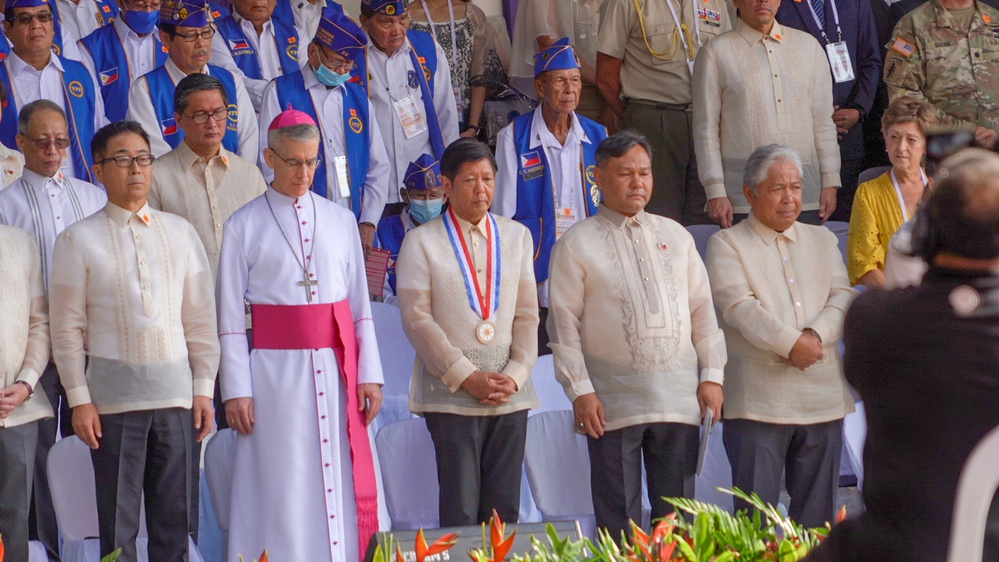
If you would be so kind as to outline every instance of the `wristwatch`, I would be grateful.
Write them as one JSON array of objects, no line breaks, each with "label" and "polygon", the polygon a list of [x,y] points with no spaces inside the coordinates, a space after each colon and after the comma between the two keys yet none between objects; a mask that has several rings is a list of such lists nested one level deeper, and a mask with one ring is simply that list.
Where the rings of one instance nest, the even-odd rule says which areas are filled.
[{"label": "wristwatch", "polygon": [[822,339],[818,332],[813,329],[809,327],[803,328],[803,332],[807,332],[811,335],[821,343],[822,343]]},{"label": "wristwatch", "polygon": [[34,390],[32,386],[28,382],[21,380],[17,381],[16,382],[23,384],[28,390],[28,395],[25,399],[25,401],[29,400],[33,397],[34,393]]}]

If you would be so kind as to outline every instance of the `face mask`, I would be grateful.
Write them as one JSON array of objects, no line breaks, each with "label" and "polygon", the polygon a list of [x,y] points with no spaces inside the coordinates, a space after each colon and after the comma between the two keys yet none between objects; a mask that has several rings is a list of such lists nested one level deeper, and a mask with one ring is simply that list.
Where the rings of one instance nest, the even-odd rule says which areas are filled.
[{"label": "face mask", "polygon": [[331,70],[321,63],[316,71],[317,78],[321,84],[331,87],[338,87],[347,82],[351,77],[349,73],[342,75]]},{"label": "face mask", "polygon": [[426,200],[419,200],[411,199],[409,212],[412,218],[420,224],[424,224],[435,218],[441,214],[444,202],[443,198]]},{"label": "face mask", "polygon": [[147,34],[153,31],[159,19],[160,14],[159,10],[149,12],[126,10],[123,14],[124,20],[130,28],[138,34]]}]

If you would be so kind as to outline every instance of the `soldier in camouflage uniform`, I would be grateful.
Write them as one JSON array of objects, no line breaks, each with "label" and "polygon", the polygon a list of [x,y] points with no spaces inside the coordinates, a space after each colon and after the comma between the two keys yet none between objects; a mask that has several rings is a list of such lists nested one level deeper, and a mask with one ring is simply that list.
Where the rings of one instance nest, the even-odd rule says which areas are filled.
[{"label": "soldier in camouflage uniform", "polygon": [[975,129],[978,142],[990,146],[997,141],[999,125],[999,11],[976,0],[931,0],[906,15],[899,21],[888,44],[883,76],[892,100],[904,95],[911,95],[928,102],[938,109],[943,125]]}]

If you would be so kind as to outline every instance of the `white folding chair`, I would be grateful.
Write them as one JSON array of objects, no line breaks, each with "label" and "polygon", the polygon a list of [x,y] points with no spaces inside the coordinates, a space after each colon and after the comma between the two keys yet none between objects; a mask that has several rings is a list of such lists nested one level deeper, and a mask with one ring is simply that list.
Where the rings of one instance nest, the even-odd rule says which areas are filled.
[{"label": "white folding chair", "polygon": [[572,410],[543,412],[529,417],[525,450],[525,466],[534,500],[546,521],[565,520],[579,520],[584,535],[595,538],[595,522],[590,483],[590,466],[585,437],[572,431],[574,419]]},{"label": "white folding chair", "polygon": [[707,251],[707,244],[710,237],[721,229],[719,225],[690,225],[686,227],[694,238],[696,247],[702,259],[705,259]]},{"label": "white folding chair", "polygon": [[29,541],[29,562],[50,562],[44,544],[40,541]]},{"label": "white folding chair", "polygon": [[413,418],[398,421],[382,427],[375,437],[377,453],[380,464],[386,505],[392,521],[392,530],[414,530],[420,528],[439,528],[439,485],[437,479],[437,467],[434,445],[423,418]]},{"label": "white folding chair", "polygon": [[841,221],[828,221],[823,225],[836,235],[839,249],[845,264],[846,262],[847,244],[849,229],[849,222]]},{"label": "white folding chair", "polygon": [[530,410],[529,415],[533,416],[543,412],[567,410],[572,410],[572,403],[568,398],[561,384],[556,380],[554,366],[553,355],[549,354],[538,357],[531,374],[532,379],[538,399],[541,404],[540,408]]},{"label": "white folding chair", "polygon": [[965,463],[958,482],[947,562],[980,562],[983,557],[985,531],[988,512],[995,493],[999,485],[999,470],[995,470],[999,462],[999,428],[995,428],[985,435],[972,451]]},{"label": "white folding chair", "polygon": [[864,480],[863,451],[866,439],[867,425],[863,400],[855,404],[856,410],[845,417],[843,428],[843,447],[846,452],[858,481],[857,488],[863,490]]},{"label": "white folding chair", "polygon": [[223,429],[212,436],[205,448],[204,470],[214,514],[222,535],[222,555],[224,561],[228,559],[227,553],[232,489],[232,483],[237,435],[233,429]]},{"label": "white folding chair", "polygon": [[[89,449],[77,436],[71,436],[55,443],[49,451],[48,474],[54,509],[63,540],[61,557],[64,562],[99,562],[100,555],[99,532],[94,474]],[[140,518],[140,528],[136,543],[139,562],[149,562],[147,548],[148,540],[143,509]],[[189,537],[190,557],[191,562],[205,562],[193,541]]]},{"label": "white folding chair", "polygon": [[861,172],[858,177],[858,181],[857,185],[859,185],[876,178],[891,170],[893,166],[881,166],[867,169]]},{"label": "white folding chair", "polygon": [[403,329],[399,306],[378,302],[372,302],[371,307],[385,383],[382,388],[383,398],[381,412],[372,424],[375,432],[392,422],[413,417],[408,408],[408,401],[410,381],[412,376],[416,353]]}]

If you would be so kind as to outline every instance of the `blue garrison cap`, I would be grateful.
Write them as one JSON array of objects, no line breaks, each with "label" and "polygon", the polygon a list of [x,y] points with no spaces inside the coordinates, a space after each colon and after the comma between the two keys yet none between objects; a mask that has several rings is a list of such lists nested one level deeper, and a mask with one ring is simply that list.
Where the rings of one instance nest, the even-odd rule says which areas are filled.
[{"label": "blue garrison cap", "polygon": [[354,61],[362,55],[368,40],[367,35],[351,18],[344,14],[342,6],[335,2],[329,2],[322,12],[320,21],[316,32],[315,39],[328,48],[339,55]]},{"label": "blue garrison cap", "polygon": [[401,15],[406,13],[406,3],[401,0],[362,0],[361,7],[374,12],[392,16]]},{"label": "blue garrison cap", "polygon": [[159,23],[163,24],[196,28],[202,28],[208,26],[213,20],[209,3],[205,1],[191,0],[164,0],[161,7]]},{"label": "blue garrison cap", "polygon": [[440,170],[439,161],[434,159],[430,154],[422,154],[416,161],[409,164],[404,177],[404,187],[408,190],[427,190],[432,189],[441,185],[440,178]]},{"label": "blue garrison cap", "polygon": [[536,77],[547,71],[580,68],[580,64],[568,37],[566,37],[557,41],[550,47],[539,52],[535,56],[534,76]]},{"label": "blue garrison cap", "polygon": [[49,4],[47,0],[7,0],[6,4],[6,8],[32,8],[41,6]]}]

